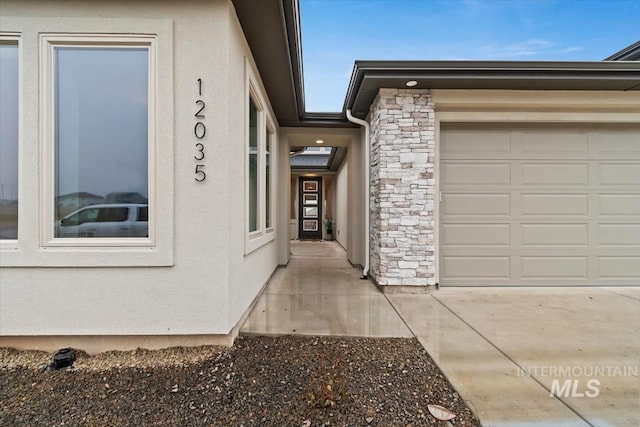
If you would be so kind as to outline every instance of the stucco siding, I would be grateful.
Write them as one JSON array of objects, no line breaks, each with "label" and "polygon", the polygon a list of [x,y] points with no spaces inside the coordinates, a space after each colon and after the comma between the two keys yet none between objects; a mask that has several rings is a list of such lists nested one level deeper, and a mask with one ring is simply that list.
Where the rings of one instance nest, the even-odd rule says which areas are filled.
[{"label": "stucco siding", "polygon": [[334,236],[338,243],[346,249],[348,244],[347,239],[349,234],[348,223],[348,172],[347,161],[345,161],[338,171],[336,181],[336,206],[335,213]]},{"label": "stucco siding", "polygon": [[[17,248],[3,251],[0,284],[0,336],[82,335],[176,335],[229,334],[277,265],[275,244],[271,243],[246,257],[243,251],[245,229],[239,212],[244,212],[244,168],[245,142],[244,126],[245,60],[250,54],[231,3],[226,0],[179,3],[164,1],[151,3],[144,1],[82,2],[2,1],[2,30],[21,33],[23,88],[22,92],[21,163],[20,235]],[[170,147],[172,155],[157,158],[158,197],[168,199],[168,210],[157,212],[157,224],[170,239],[162,242],[169,256],[154,265],[154,249],[124,251],[122,256],[129,259],[127,267],[108,261],[102,250],[68,250],[68,254],[91,261],[94,267],[55,267],[57,260],[65,260],[65,251],[48,254],[40,248],[38,205],[40,175],[26,171],[38,171],[41,135],[38,130],[39,94],[38,33],[115,32],[155,34],[154,28],[164,29],[158,34],[158,63],[171,66],[158,66],[158,108],[164,110],[169,119],[157,124],[157,131]],[[194,181],[195,142],[201,142],[206,149],[205,182]],[[199,141],[193,135],[198,98],[205,102],[206,137]],[[202,96],[198,96],[197,78],[203,80]]]},{"label": "stucco siding", "polygon": [[[224,207],[228,213],[228,232],[229,280],[228,305],[230,320],[233,324],[237,323],[265,284],[277,266],[277,247],[275,239],[248,253],[245,246],[245,216],[241,213],[246,212],[245,201],[246,164],[247,146],[246,133],[247,125],[245,117],[249,96],[246,85],[246,67],[250,67],[256,79],[256,86],[266,103],[265,110],[274,120],[276,135],[272,143],[271,164],[275,171],[278,167],[277,160],[278,144],[277,139],[277,122],[258,72],[242,30],[232,6],[229,11],[228,89],[228,107],[229,115],[226,125],[229,130],[227,141],[227,152],[224,158],[226,163],[233,166],[227,170],[228,178]],[[276,202],[277,195],[272,193],[272,205],[279,209],[281,204]],[[279,210],[272,219],[275,225]],[[276,224],[273,234],[280,232]]]}]

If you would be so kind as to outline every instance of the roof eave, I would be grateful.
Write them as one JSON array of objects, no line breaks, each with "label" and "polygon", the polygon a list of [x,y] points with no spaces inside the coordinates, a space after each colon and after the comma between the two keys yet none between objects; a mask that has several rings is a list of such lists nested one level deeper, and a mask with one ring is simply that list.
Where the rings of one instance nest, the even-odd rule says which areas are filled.
[{"label": "roof eave", "polygon": [[522,62],[500,61],[356,61],[343,107],[343,112],[351,108],[353,116],[365,118],[379,89],[384,88],[406,88],[405,83],[409,80],[416,80],[419,84],[412,89],[495,89],[518,90],[616,90],[623,91],[640,89],[640,62]]},{"label": "roof eave", "polygon": [[640,41],[637,42],[611,55],[602,61],[640,61]]},{"label": "roof eave", "polygon": [[303,77],[300,35],[298,0],[233,0],[235,11],[251,51],[277,120],[280,125],[284,122],[295,122],[301,119],[304,112],[304,100]]}]

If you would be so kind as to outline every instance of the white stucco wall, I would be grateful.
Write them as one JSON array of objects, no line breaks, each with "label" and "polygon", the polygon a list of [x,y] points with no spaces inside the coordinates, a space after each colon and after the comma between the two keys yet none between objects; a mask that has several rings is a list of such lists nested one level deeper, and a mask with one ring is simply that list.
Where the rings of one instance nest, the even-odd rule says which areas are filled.
[{"label": "white stucco wall", "polygon": [[[251,66],[262,96],[267,103],[265,109],[277,127],[275,115],[269,105],[265,90],[259,79],[256,67],[253,61],[241,27],[232,8],[229,11],[229,63],[228,76],[229,94],[228,147],[227,164],[236,166],[228,169],[228,202],[225,207],[228,213],[228,222],[229,240],[228,244],[229,268],[229,281],[228,304],[229,314],[232,319],[239,319],[252,301],[266,283],[278,264],[277,244],[275,238],[257,249],[247,253],[244,239],[245,217],[237,213],[246,211],[244,186],[246,171],[244,167],[246,155],[246,121],[236,117],[245,117],[249,96],[247,92],[245,66]],[[277,217],[289,211],[278,200],[278,196],[282,197],[275,185],[272,189],[272,204],[276,209],[272,215],[272,222],[277,225]],[[271,150],[272,167],[278,171],[278,129],[273,140]],[[280,231],[277,227],[273,232],[274,237]]]},{"label": "white stucco wall", "polygon": [[345,161],[341,166],[337,173],[336,180],[336,197],[334,234],[335,239],[346,249],[347,248],[348,226],[348,193],[348,171],[347,162]]},{"label": "white stucco wall", "polygon": [[348,216],[347,221],[348,232],[347,243],[347,253],[350,263],[364,266],[366,261],[365,256],[365,238],[368,238],[368,233],[365,234],[365,215],[370,214],[365,209],[365,199],[369,193],[369,188],[366,184],[365,175],[365,162],[369,160],[366,157],[365,152],[364,130],[359,128],[357,134],[352,137],[349,144],[348,165],[348,176],[349,198],[347,205]]},{"label": "white stucco wall", "polygon": [[[101,2],[2,0],[1,30],[21,32],[22,70],[22,92],[20,224],[18,245],[0,253],[0,336],[85,335],[158,335],[227,334],[234,327],[277,265],[274,242],[244,256],[245,225],[239,212],[244,212],[245,106],[245,60],[250,54],[231,4],[228,0],[176,2],[117,1]],[[38,115],[39,107],[38,34],[50,32],[120,32],[154,34],[155,28],[163,30],[158,34],[159,93],[158,106],[170,118],[158,124],[159,138],[167,142],[171,156],[157,159],[158,201],[157,224],[160,228],[157,248],[120,251],[126,263],[100,249],[59,251],[53,255],[40,248],[38,204],[40,184],[39,167],[40,140]],[[194,179],[194,116],[197,98],[206,101],[205,117],[206,181],[198,184]],[[56,267],[57,262],[74,257],[75,266]],[[197,78],[203,79],[203,96],[197,97]],[[80,267],[85,262],[93,267]]]}]

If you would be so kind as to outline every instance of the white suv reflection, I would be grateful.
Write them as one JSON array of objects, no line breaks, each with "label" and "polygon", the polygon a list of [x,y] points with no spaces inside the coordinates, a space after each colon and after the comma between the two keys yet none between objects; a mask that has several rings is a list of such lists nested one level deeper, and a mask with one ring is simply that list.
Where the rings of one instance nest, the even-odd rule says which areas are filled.
[{"label": "white suv reflection", "polygon": [[148,204],[98,204],[86,206],[65,216],[55,224],[56,237],[69,237],[73,238],[82,237],[148,237]]}]

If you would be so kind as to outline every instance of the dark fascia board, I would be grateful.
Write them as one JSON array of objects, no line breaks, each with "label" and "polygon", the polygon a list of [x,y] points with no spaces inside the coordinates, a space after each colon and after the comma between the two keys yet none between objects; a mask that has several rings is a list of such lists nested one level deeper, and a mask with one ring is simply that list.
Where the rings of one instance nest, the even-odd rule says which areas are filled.
[{"label": "dark fascia board", "polygon": [[300,21],[298,0],[233,0],[237,15],[259,71],[279,125],[283,127],[358,127],[348,121],[343,113],[305,113]]},{"label": "dark fascia board", "polygon": [[640,41],[637,42],[623,49],[604,59],[604,61],[640,61]]},{"label": "dark fascia board", "polygon": [[332,150],[332,154],[329,163],[329,170],[336,171],[340,168],[344,161],[346,157],[347,153],[347,147],[334,147]]},{"label": "dark fascia board", "polygon": [[296,122],[286,123],[288,122],[281,123],[281,126],[300,127],[320,127],[343,128],[352,128],[360,126],[348,121],[343,113],[337,112],[339,113],[304,113],[300,119]]},{"label": "dark fascia board", "polygon": [[300,33],[298,13],[299,9],[297,0],[232,0],[235,10],[257,66],[278,122],[297,122],[301,118],[304,111]]},{"label": "dark fascia board", "polygon": [[640,90],[640,62],[530,62],[498,61],[356,61],[348,89],[343,110],[351,109],[354,116],[365,118],[376,95],[381,88],[407,89],[405,83],[410,80],[416,80],[418,85],[410,89],[496,89],[519,90],[612,90],[617,91]]},{"label": "dark fascia board", "polygon": [[290,64],[292,69],[293,87],[295,94],[298,117],[301,118],[305,111],[304,94],[304,86],[302,53],[301,34],[299,11],[299,5],[298,0],[282,0],[285,25],[288,39],[288,46],[290,57]]}]

